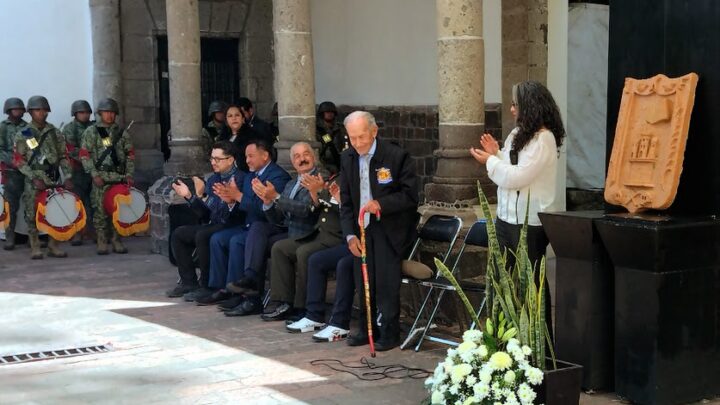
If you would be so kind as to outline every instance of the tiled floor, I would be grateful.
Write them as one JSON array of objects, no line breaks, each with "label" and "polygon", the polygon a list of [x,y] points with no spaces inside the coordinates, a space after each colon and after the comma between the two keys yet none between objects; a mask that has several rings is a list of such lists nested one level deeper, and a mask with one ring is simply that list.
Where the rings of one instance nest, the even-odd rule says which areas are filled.
[{"label": "tiled floor", "polygon": [[[67,247],[70,258],[29,261],[29,249],[24,246],[12,252],[0,251],[0,355],[40,351],[110,343],[115,350],[106,353],[12,365],[0,365],[0,404],[31,403],[58,404],[97,403],[241,403],[264,404],[287,403],[346,404],[417,404],[426,396],[422,379],[386,379],[374,382],[360,381],[353,376],[310,364],[314,359],[335,359],[355,363],[367,354],[367,348],[350,348],[343,343],[314,343],[307,334],[298,335],[285,332],[283,323],[264,322],[257,317],[226,318],[213,307],[201,307],[165,297],[163,292],[176,282],[175,268],[162,256],[150,254],[148,238],[134,238],[129,241],[130,254],[102,256],[94,255],[94,246]],[[379,354],[375,361],[378,365],[395,364],[430,369],[442,358],[445,348],[427,344],[420,353],[396,350]],[[582,395],[581,404],[594,405],[622,402],[612,394]]]}]

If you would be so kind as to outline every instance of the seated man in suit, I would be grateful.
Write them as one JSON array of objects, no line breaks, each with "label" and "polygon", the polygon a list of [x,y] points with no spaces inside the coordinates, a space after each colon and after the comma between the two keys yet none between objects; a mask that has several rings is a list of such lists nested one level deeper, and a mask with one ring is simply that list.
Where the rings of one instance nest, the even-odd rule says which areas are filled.
[{"label": "seated man in suit", "polygon": [[[270,231],[261,237],[248,238],[252,227],[264,229],[267,221],[262,208],[263,202],[252,190],[252,181],[256,178],[262,182],[271,182],[277,190],[283,190],[290,179],[289,173],[270,160],[270,144],[262,140],[255,140],[246,147],[246,161],[251,171],[245,177],[241,188],[232,181],[227,185],[215,185],[215,193],[229,200],[233,215],[244,215],[245,219],[244,225],[217,232],[211,237],[210,244],[211,258],[209,287],[214,290],[212,294],[196,299],[199,305],[212,305],[231,298],[231,294],[225,290],[226,284],[247,277],[255,277],[258,270],[247,268],[246,264],[255,262],[255,256],[265,256],[268,240],[275,233],[282,233],[280,229]],[[234,297],[236,307],[243,297]],[[256,221],[262,224],[255,225]]]},{"label": "seated man in suit", "polygon": [[280,320],[288,316],[293,308],[304,308],[306,267],[309,246],[302,240],[315,234],[319,212],[318,207],[320,203],[318,194],[324,187],[324,181],[316,166],[315,154],[310,145],[304,142],[294,144],[290,151],[292,163],[298,174],[281,195],[274,190],[271,185],[264,187],[260,184],[256,185],[255,191],[264,200],[267,218],[273,223],[287,223],[289,239],[282,240],[273,245],[271,252],[271,298],[276,305],[273,312],[263,315],[264,320]]},{"label": "seated man in suit", "polygon": [[[240,218],[236,216],[231,216],[228,204],[213,192],[215,183],[227,183],[232,179],[242,185],[245,173],[238,169],[234,161],[235,149],[233,144],[227,141],[222,141],[214,144],[211,150],[210,161],[214,173],[205,181],[198,177],[193,177],[195,195],[193,195],[187,185],[180,180],[176,180],[172,185],[176,194],[184,198],[203,224],[179,226],[172,234],[171,243],[178,267],[180,282],[176,287],[166,292],[167,297],[180,297],[201,287],[208,288],[208,283],[210,262],[209,245],[210,238],[213,233],[227,227],[235,226]],[[192,256],[195,249],[199,267],[201,271],[199,282],[195,270],[196,266]]]},{"label": "seated man in suit", "polygon": [[[340,225],[339,206],[341,202],[339,186],[334,182],[328,186],[327,192],[321,193],[320,208],[320,221],[315,232],[309,236],[299,240],[305,243],[297,250],[300,257],[300,249],[307,249],[313,252],[302,265],[307,270],[306,299],[305,304],[306,312],[303,318],[286,326],[287,330],[292,333],[310,332],[323,329],[312,337],[317,341],[335,341],[343,339],[348,336],[350,316],[354,294],[353,267],[353,257],[343,239]],[[331,317],[326,328],[325,319],[325,304],[327,281],[328,275],[332,270],[336,270],[336,290],[335,303]],[[297,268],[300,269],[300,258],[298,257]],[[275,274],[273,274],[273,284],[275,279]],[[331,198],[327,199],[328,193]],[[298,296],[296,291],[296,302]]]},{"label": "seated man in suit", "polygon": [[[363,286],[360,268],[361,246],[358,219],[360,210],[364,208],[364,216],[370,296],[373,307],[371,316],[372,324],[377,326],[379,334],[374,348],[379,351],[390,350],[400,343],[399,329],[401,269],[401,262],[415,237],[417,220],[418,192],[418,183],[412,158],[406,151],[389,142],[376,139],[378,127],[372,114],[362,111],[356,111],[347,116],[344,122],[352,147],[342,153],[340,182],[342,203],[341,208],[341,226],[350,250],[355,257],[355,278],[357,286]],[[352,334],[347,341],[350,346],[368,344],[366,314],[362,313],[359,333]],[[364,303],[364,288],[358,288],[360,299]],[[363,304],[360,310],[366,310]]]}]

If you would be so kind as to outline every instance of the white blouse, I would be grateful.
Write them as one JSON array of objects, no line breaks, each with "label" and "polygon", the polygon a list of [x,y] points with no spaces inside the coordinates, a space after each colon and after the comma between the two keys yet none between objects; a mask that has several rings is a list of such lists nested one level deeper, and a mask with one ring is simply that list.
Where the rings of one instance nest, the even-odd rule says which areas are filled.
[{"label": "white blouse", "polygon": [[524,224],[528,194],[530,198],[528,224],[535,226],[541,225],[537,212],[552,211],[555,202],[556,174],[558,158],[558,151],[553,133],[545,128],[538,131],[519,153],[517,165],[512,165],[510,159],[510,151],[514,137],[519,129],[515,128],[507,138],[502,149],[496,155],[489,157],[486,163],[487,171],[490,179],[498,186],[497,195],[498,200],[497,217],[505,222],[513,224]]}]

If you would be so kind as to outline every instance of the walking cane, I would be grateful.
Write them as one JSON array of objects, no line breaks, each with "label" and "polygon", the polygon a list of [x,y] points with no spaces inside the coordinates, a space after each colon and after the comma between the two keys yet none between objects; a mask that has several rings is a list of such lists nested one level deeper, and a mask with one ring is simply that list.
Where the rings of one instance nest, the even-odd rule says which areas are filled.
[{"label": "walking cane", "polygon": [[[359,212],[359,216],[358,220],[360,229],[361,255],[361,268],[364,286],[367,324],[367,330],[371,357],[376,357],[372,326],[372,318],[370,296],[369,279],[366,260],[366,246],[364,220],[365,209],[361,208]],[[380,213],[379,210],[376,216],[378,221],[380,219]]]}]

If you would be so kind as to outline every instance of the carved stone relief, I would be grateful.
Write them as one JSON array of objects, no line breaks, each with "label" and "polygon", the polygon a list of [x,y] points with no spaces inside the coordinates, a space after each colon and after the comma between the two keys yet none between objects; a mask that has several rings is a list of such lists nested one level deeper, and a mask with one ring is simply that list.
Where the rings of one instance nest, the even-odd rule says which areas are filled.
[{"label": "carved stone relief", "polygon": [[652,209],[660,210],[668,208],[672,203],[676,195],[683,164],[684,154],[698,77],[694,72],[678,78],[669,78],[661,74],[645,80],[626,78],[620,108],[613,147],[606,181],[605,198],[608,203],[624,206],[631,213]]}]

